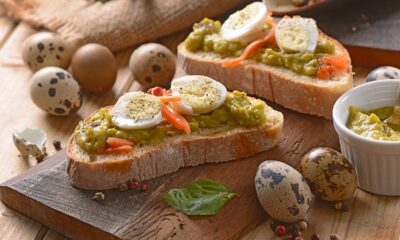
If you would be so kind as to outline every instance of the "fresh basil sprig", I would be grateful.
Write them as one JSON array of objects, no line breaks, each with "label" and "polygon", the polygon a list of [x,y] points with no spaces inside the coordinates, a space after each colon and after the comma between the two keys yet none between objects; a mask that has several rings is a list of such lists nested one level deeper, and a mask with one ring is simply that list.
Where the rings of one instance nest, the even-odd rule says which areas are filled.
[{"label": "fresh basil sprig", "polygon": [[203,179],[191,184],[185,188],[178,188],[169,190],[164,196],[164,200],[173,207],[178,210],[188,215],[213,215],[219,212],[219,210],[223,207],[225,203],[229,201],[235,194],[222,184],[212,180],[208,179]]}]

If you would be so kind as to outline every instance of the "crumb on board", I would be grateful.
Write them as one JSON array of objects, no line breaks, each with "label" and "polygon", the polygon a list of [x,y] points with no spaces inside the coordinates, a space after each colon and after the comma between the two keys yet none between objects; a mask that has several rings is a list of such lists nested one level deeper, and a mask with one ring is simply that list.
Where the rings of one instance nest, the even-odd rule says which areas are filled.
[{"label": "crumb on board", "polygon": [[340,202],[336,202],[334,205],[334,207],[335,209],[343,212],[347,212],[349,209],[348,205],[346,203]]},{"label": "crumb on board", "polygon": [[60,151],[62,149],[61,144],[62,143],[58,140],[54,140],[53,143],[53,145],[56,151]]},{"label": "crumb on board", "polygon": [[330,240],[340,240],[339,235],[335,234],[333,234],[330,236]]},{"label": "crumb on board", "polygon": [[118,185],[118,187],[117,187],[119,191],[123,192],[128,190],[128,184],[127,183],[123,183],[123,184]]},{"label": "crumb on board", "polygon": [[105,197],[105,194],[101,192],[97,192],[93,195],[92,200],[99,201],[104,201]]}]

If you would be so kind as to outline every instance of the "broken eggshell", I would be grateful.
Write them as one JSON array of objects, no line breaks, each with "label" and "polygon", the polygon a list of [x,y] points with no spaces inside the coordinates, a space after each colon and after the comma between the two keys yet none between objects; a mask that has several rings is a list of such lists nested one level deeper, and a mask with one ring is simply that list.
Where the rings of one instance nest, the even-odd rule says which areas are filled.
[{"label": "broken eggshell", "polygon": [[41,129],[26,128],[21,130],[17,130],[13,132],[13,140],[16,147],[19,151],[23,157],[33,156],[37,158],[40,158],[46,155],[46,151],[45,144],[47,140],[47,134]]},{"label": "broken eggshell", "polygon": [[290,223],[298,221],[304,218],[308,211],[313,200],[313,196],[309,187],[305,180],[299,172],[290,166],[282,162],[273,160],[268,160],[259,165],[255,179],[255,186],[259,202],[268,214],[273,218],[279,221]]}]

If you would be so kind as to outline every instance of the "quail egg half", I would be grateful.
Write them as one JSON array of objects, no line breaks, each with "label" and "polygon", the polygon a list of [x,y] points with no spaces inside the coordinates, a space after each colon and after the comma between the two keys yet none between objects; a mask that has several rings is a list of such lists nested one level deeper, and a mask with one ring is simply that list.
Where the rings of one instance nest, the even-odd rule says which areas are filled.
[{"label": "quail egg half", "polygon": [[161,99],[157,97],[140,91],[130,92],[125,94],[121,97],[119,99],[113,108],[112,113],[112,122],[117,126],[123,129],[146,129],[160,124],[163,120],[161,108],[162,108],[162,104]]},{"label": "quail egg half", "polygon": [[171,83],[171,87],[172,95],[178,96],[182,97],[183,101],[174,103],[172,103],[173,108],[180,113],[186,115],[197,115],[207,113],[220,107],[224,103],[227,94],[227,90],[225,86],[219,82],[211,78],[201,75],[190,75],[174,79]]}]

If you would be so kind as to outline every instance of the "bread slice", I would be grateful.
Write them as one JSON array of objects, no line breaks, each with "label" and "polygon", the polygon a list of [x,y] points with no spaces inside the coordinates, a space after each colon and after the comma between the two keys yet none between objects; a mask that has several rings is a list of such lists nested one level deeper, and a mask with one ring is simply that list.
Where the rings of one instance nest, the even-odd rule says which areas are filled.
[{"label": "bread slice", "polygon": [[263,126],[255,127],[240,127],[226,130],[223,126],[219,129],[207,129],[187,135],[178,135],[164,138],[160,143],[152,145],[134,146],[133,150],[127,154],[92,155],[95,159],[91,161],[91,156],[77,145],[73,134],[69,140],[67,148],[67,169],[70,179],[70,183],[77,188],[97,190],[102,190],[115,188],[131,179],[136,179],[140,181],[148,180],[157,177],[174,172],[183,167],[194,166],[206,163],[215,163],[241,159],[269,149],[273,147],[278,143],[283,125],[283,114],[275,110],[267,105],[265,111],[267,117],[267,121]]},{"label": "bread slice", "polygon": [[[332,119],[332,111],[335,101],[345,92],[354,86],[351,66],[347,72],[337,79],[330,80],[326,80],[300,75],[283,67],[269,66],[254,60],[246,60],[239,66],[226,68],[221,65],[224,60],[218,53],[200,51],[192,52],[186,49],[183,42],[178,47],[178,61],[185,71],[189,74],[194,74],[205,75],[215,79],[222,83],[229,89],[236,89],[274,102],[287,108],[303,113],[320,116],[328,119]],[[346,49],[337,41],[320,32],[319,36],[331,42],[335,47],[335,55],[343,54],[346,55],[350,63],[350,58]]]}]

